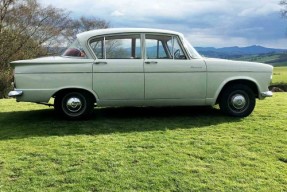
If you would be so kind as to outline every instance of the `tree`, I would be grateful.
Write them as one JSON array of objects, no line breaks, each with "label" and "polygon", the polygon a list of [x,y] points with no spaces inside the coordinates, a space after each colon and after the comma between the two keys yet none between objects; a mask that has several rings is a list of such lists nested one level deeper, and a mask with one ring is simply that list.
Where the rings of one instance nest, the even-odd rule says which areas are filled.
[{"label": "tree", "polygon": [[281,0],[279,4],[284,8],[281,10],[281,12],[283,17],[287,17],[287,0]]},{"label": "tree", "polygon": [[[8,61],[12,58],[21,50],[33,51],[35,56],[42,55],[42,50],[38,53],[39,48],[44,44],[48,46],[59,43],[57,36],[64,30],[66,25],[70,22],[69,13],[65,12],[64,10],[55,8],[50,6],[46,7],[42,7],[36,0],[26,0],[22,1],[18,0],[3,0],[3,7],[0,18],[2,18],[0,25],[1,26],[0,31],[2,38],[0,42],[1,45],[4,50],[0,50],[5,52],[5,57],[2,56],[1,61]],[[32,47],[30,41],[34,41],[33,45]],[[27,50],[27,45],[29,45],[29,50]]]},{"label": "tree", "polygon": [[[76,34],[83,31],[92,29],[105,28],[109,27],[109,23],[104,20],[93,18],[94,17],[88,18],[82,17],[79,19],[71,19],[70,13],[62,9],[60,9],[50,6],[43,6],[35,0],[0,0],[0,75],[0,98],[3,98],[7,93],[10,87],[9,85],[12,78],[12,72],[9,63],[14,60],[28,59],[49,54],[54,54],[58,51],[57,47],[63,46],[64,41],[70,41],[74,38]],[[53,52],[49,52],[51,49]],[[53,49],[48,48],[53,47]]]},{"label": "tree", "polygon": [[0,98],[3,98],[9,87],[9,81],[11,78],[11,70],[9,64],[12,60],[26,59],[43,55],[45,54],[45,50],[43,48],[43,44],[49,45],[57,43],[57,38],[54,38],[62,32],[69,21],[69,15],[66,11],[49,6],[47,7],[43,7],[35,0],[0,0],[0,5],[0,69],[1,74],[0,81]]},{"label": "tree", "polygon": [[102,29],[109,28],[110,26],[109,22],[105,21],[105,20],[94,17],[83,17],[83,16],[78,19],[71,20],[67,27],[66,26],[66,31],[62,34],[70,43],[75,39],[77,34],[82,32],[97,29]]}]

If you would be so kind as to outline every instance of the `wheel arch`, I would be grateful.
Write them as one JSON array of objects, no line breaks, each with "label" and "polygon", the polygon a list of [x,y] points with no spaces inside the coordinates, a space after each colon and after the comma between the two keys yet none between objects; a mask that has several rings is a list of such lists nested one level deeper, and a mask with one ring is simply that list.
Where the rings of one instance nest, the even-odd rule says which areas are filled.
[{"label": "wheel arch", "polygon": [[68,92],[76,91],[81,92],[85,92],[89,94],[94,100],[93,102],[96,103],[98,101],[98,97],[94,91],[88,89],[77,87],[64,87],[66,88],[62,88],[56,91],[52,96],[54,98],[58,96],[56,95],[60,95]]},{"label": "wheel arch", "polygon": [[242,79],[232,79],[228,81],[227,81],[222,84],[220,89],[218,89],[217,93],[215,99],[216,97],[216,104],[218,103],[220,98],[222,94],[228,87],[233,86],[239,84],[248,86],[253,92],[255,96],[255,98],[259,98],[259,89],[258,85],[254,80],[250,79],[244,79],[240,78]]}]

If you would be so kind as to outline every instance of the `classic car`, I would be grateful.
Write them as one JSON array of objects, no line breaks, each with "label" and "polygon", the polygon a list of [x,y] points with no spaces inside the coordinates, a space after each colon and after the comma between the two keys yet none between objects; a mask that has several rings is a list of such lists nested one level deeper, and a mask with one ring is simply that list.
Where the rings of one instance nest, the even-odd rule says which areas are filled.
[{"label": "classic car", "polygon": [[66,50],[62,56],[38,58],[36,59],[15,61],[10,64],[14,67],[14,90],[9,93],[9,97],[16,97],[17,101],[31,102],[43,104],[47,104],[51,98],[54,98],[54,107],[57,113],[69,119],[80,119],[89,117],[95,106],[211,106],[219,104],[221,111],[228,115],[238,117],[245,117],[252,113],[255,106],[256,98],[261,99],[272,96],[272,92],[267,89],[272,77],[273,67],[267,64],[208,58],[202,57],[190,44],[181,33],[167,30],[138,28],[112,28],[84,32],[77,35],[76,39]]}]

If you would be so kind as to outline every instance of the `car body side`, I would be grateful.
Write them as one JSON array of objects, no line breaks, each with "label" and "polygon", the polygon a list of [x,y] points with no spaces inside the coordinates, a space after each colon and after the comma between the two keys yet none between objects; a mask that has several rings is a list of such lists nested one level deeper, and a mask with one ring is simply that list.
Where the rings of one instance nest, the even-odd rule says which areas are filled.
[{"label": "car body side", "polygon": [[[49,99],[56,96],[60,93],[69,90],[80,90],[85,91],[92,95],[97,106],[169,106],[212,105],[216,104],[221,93],[226,86],[230,86],[234,83],[246,84],[251,87],[256,97],[262,100],[268,91],[268,86],[272,77],[272,66],[264,64],[239,61],[234,61],[219,59],[212,59],[201,57],[194,58],[186,49],[187,58],[186,61],[195,63],[191,66],[192,70],[188,71],[191,78],[188,82],[182,78],[183,89],[171,88],[171,91],[184,92],[181,94],[152,99],[153,97],[147,98],[146,86],[147,76],[153,73],[146,70],[150,67],[145,63],[145,47],[142,47],[142,53],[143,57],[136,62],[142,62],[142,70],[129,72],[132,73],[142,81],[142,83],[136,84],[132,82],[132,79],[125,79],[123,71],[114,71],[111,73],[106,73],[108,80],[100,83],[105,83],[105,86],[113,88],[109,93],[110,95],[103,97],[95,87],[96,82],[94,81],[99,73],[101,73],[101,66],[97,65],[97,61],[104,61],[96,58],[89,46],[89,39],[98,35],[110,35],[123,33],[123,29],[117,29],[105,34],[105,30],[98,32],[88,32],[80,34],[77,38],[83,46],[88,58],[49,57],[29,60],[17,61],[11,63],[15,70],[15,91],[22,91],[23,94],[16,95],[17,101],[33,102],[38,103],[48,103]],[[121,75],[124,81],[128,83],[131,88],[141,85],[140,92],[141,97],[122,99],[115,99],[111,96],[118,93],[121,87],[110,86],[112,83],[117,81],[116,75]],[[173,87],[173,81],[181,81],[182,70],[179,74],[175,71],[165,71],[168,69],[159,68],[156,74],[167,73],[171,73],[168,77],[169,82],[163,81],[158,81],[155,89],[161,93],[158,94],[170,94],[165,90],[159,91],[160,87]],[[143,34],[150,33],[171,34],[169,35],[177,36],[185,50],[182,34],[168,31],[158,30],[150,30],[134,29],[127,32],[141,34],[143,42]],[[190,92],[197,93],[196,97],[190,97],[188,93],[184,96],[185,91],[193,88]],[[122,60],[116,60],[117,64],[121,65]],[[128,92],[130,90],[120,90]]]}]

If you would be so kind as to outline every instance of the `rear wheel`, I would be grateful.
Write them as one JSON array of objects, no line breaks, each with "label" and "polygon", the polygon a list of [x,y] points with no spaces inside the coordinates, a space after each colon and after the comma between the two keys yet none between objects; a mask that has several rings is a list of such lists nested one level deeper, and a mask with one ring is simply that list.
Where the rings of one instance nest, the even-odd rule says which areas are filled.
[{"label": "rear wheel", "polygon": [[239,84],[238,85],[234,85],[227,88],[226,88],[222,94],[219,102],[220,108],[225,114],[236,117],[245,117],[251,114],[254,109],[256,101],[256,100],[255,96],[253,92],[248,86]]},{"label": "rear wheel", "polygon": [[56,112],[65,118],[73,120],[77,120],[82,119],[89,117],[89,116],[93,110],[94,106],[93,99],[89,93],[77,91],[73,91],[71,92],[67,92],[62,94],[56,95],[54,105]]}]

